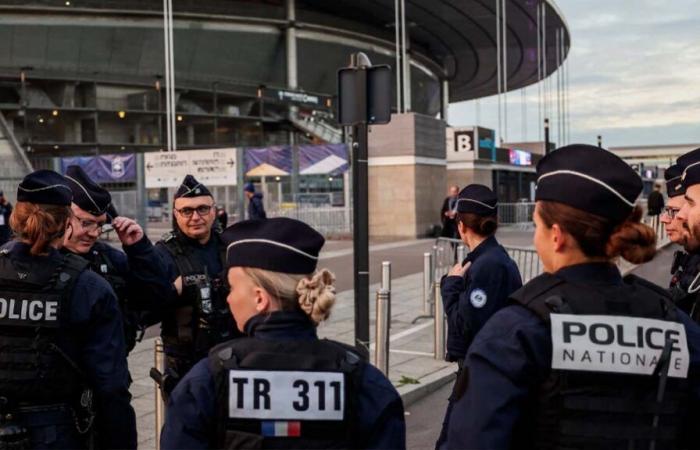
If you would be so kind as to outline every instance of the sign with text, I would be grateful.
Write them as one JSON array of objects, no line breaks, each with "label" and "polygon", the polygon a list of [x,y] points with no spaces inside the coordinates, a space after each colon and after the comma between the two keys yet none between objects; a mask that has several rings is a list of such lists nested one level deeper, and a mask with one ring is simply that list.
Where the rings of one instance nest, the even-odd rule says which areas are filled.
[{"label": "sign with text", "polygon": [[224,149],[214,149],[192,150],[169,152],[153,152],[144,154],[145,172],[145,182],[146,188],[158,188],[177,187],[187,174],[191,174],[201,183],[207,186],[231,186],[237,184],[236,169],[236,148],[226,148]]}]

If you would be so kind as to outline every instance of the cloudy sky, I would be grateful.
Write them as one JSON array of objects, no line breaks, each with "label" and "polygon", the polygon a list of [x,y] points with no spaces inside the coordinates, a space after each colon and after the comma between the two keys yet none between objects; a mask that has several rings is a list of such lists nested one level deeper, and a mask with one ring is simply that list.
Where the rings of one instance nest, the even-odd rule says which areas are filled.
[{"label": "cloudy sky", "polygon": [[[569,59],[570,105],[570,142],[594,143],[598,134],[602,135],[605,146],[700,143],[700,0],[558,0],[558,5],[567,20],[572,36],[572,49]],[[509,92],[507,141],[538,140],[537,117],[537,85],[525,89],[525,108],[527,120],[523,125],[522,91]],[[454,125],[471,125],[476,122],[477,106],[475,102],[463,102],[450,106],[450,122]],[[495,96],[479,101],[478,109],[481,125],[496,129],[498,124],[497,105]],[[551,140],[557,140],[555,128]]]}]

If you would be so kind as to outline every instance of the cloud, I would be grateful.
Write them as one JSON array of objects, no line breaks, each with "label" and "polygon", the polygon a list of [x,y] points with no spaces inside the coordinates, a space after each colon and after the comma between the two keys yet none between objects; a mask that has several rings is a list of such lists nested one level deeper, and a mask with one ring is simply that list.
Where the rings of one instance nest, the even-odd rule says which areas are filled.
[{"label": "cloud", "polygon": [[[671,2],[659,2],[655,0],[561,0],[557,4],[568,22],[572,37],[572,48],[568,62],[570,138],[604,134],[606,141],[621,145],[680,143],[700,142],[700,44],[700,0],[675,0]],[[538,86],[526,89],[526,116],[524,124],[522,97],[519,92],[509,93],[509,127],[502,134],[512,140],[520,140],[526,130],[538,130]],[[498,128],[496,99],[490,98],[481,101],[481,123],[492,128]],[[452,107],[453,122],[468,119],[470,124],[475,122],[475,107]],[[551,80],[551,122],[556,125],[556,75]],[[674,130],[660,134],[653,130]],[[529,139],[538,138],[534,133],[529,132]],[[495,115],[489,109],[496,109]]]}]

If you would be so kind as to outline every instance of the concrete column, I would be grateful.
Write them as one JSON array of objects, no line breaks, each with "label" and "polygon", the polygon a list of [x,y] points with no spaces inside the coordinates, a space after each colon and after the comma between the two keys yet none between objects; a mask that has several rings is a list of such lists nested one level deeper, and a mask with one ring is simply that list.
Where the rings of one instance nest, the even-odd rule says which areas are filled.
[{"label": "concrete column", "polygon": [[445,79],[441,81],[441,117],[443,121],[448,122],[449,97],[449,81]]},{"label": "concrete column", "polygon": [[186,129],[187,131],[187,141],[188,145],[194,145],[195,143],[195,136],[194,125],[192,124],[188,124]]},{"label": "concrete column", "polygon": [[294,89],[297,88],[297,52],[296,31],[295,20],[296,22],[295,0],[286,0],[286,13],[287,17],[286,42],[287,70],[287,84],[290,89]]}]

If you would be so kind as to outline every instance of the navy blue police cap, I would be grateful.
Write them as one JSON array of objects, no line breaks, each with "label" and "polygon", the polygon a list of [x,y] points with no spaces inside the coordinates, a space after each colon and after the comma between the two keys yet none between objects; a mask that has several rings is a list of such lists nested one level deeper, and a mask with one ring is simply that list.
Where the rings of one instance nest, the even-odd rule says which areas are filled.
[{"label": "navy blue police cap", "polygon": [[496,215],[497,211],[497,199],[496,195],[491,189],[486,186],[478,184],[470,184],[461,190],[458,196],[456,210],[460,213],[470,213],[482,216],[489,216]]},{"label": "navy blue police cap", "polygon": [[175,199],[183,197],[186,198],[190,198],[202,196],[213,196],[207,187],[197,181],[193,176],[188,174],[184,179],[175,194]]},{"label": "navy blue police cap", "polygon": [[590,145],[574,144],[557,149],[541,159],[537,165],[537,176],[536,201],[550,201],[562,203],[580,210],[620,223],[629,216],[643,187],[641,178],[631,167],[620,158],[607,150]]},{"label": "navy blue police cap", "polygon": [[664,175],[666,186],[667,193],[668,197],[674,197],[684,195],[685,191],[681,179],[683,169],[679,164],[674,164],[669,167],[665,170]]},{"label": "navy blue police cap", "polygon": [[72,202],[81,209],[95,216],[99,216],[105,213],[111,204],[111,196],[109,192],[91,179],[79,165],[72,165],[67,167],[65,174],[69,186],[73,193],[73,198]]},{"label": "navy blue police cap", "polygon": [[683,185],[683,189],[687,189],[688,187],[696,184],[700,184],[700,147],[685,154],[678,158],[677,164],[684,168],[681,177],[681,181]]},{"label": "navy blue police cap", "polygon": [[45,204],[65,206],[70,206],[73,195],[65,177],[51,170],[39,170],[26,175],[18,186],[17,193],[17,201],[39,204]]},{"label": "navy blue police cap", "polygon": [[227,267],[248,267],[293,274],[309,274],[314,272],[317,266],[319,253],[325,242],[324,237],[306,223],[293,219],[281,217],[262,220],[250,220],[239,222],[226,229],[222,234],[222,238],[227,248]]}]

